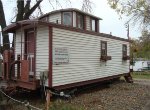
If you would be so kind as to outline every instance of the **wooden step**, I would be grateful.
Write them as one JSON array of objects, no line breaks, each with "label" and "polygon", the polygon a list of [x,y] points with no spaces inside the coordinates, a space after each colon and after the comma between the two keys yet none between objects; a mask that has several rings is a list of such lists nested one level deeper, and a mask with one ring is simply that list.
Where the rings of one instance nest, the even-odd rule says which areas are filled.
[{"label": "wooden step", "polygon": [[35,90],[40,87],[40,81],[39,80],[31,81],[27,81],[17,80],[17,87],[18,87],[30,90]]},{"label": "wooden step", "polygon": [[0,83],[0,88],[7,88],[8,86],[8,82],[4,80],[1,80]]}]

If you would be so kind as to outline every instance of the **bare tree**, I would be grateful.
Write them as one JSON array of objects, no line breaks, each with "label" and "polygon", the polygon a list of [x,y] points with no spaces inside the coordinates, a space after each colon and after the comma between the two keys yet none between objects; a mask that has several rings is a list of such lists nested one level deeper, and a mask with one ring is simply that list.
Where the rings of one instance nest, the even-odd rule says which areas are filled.
[{"label": "bare tree", "polygon": [[[4,11],[2,1],[0,0],[0,25],[2,29],[2,30],[6,27],[6,23]],[[8,34],[7,34],[2,31],[3,41],[4,44],[3,49],[0,49],[1,50],[5,49],[9,49],[10,47],[9,42],[10,44],[9,39],[9,38]],[[1,53],[2,53],[2,52],[1,51]]]},{"label": "bare tree", "polygon": [[150,28],[150,1],[148,0],[107,0],[109,5],[110,5],[111,8],[116,10],[119,15],[122,15],[123,14],[129,17],[130,18],[129,21],[130,22],[135,25],[140,24],[138,25],[142,28]]},{"label": "bare tree", "polygon": [[[13,16],[13,19],[16,18],[15,21],[16,22],[22,20],[30,19],[28,18],[34,13],[37,8],[38,10],[38,12],[41,16],[43,13],[41,9],[40,5],[43,0],[36,0],[34,5],[31,8],[31,0],[17,0],[16,5],[16,14],[14,18]],[[0,25],[2,29],[2,30],[7,26],[6,23],[5,15],[3,5],[2,0],[0,0]],[[83,0],[82,9],[83,11],[91,13],[92,11],[92,2],[89,0]],[[10,47],[9,35],[6,33],[2,32],[3,40],[3,50],[9,49]],[[62,5],[62,3],[58,0],[54,0],[55,4],[60,7],[63,8]],[[71,5],[71,0],[64,0],[63,3],[70,3]],[[54,7],[52,3],[52,0],[49,0],[50,3],[54,10]]]},{"label": "bare tree", "polygon": [[[26,1],[22,0],[17,0],[17,9],[16,22],[22,20],[29,19],[29,18],[33,12],[37,9],[38,6],[39,8],[40,3],[44,0],[37,0],[33,7],[30,6],[31,0],[24,0]],[[0,17],[1,15],[0,21],[0,25],[2,29],[3,30],[7,25],[6,26],[6,21],[4,11],[3,4],[1,0],[0,1]],[[1,50],[6,50],[10,48],[10,45],[9,36],[6,32],[5,34],[2,30],[3,42],[3,49]]]},{"label": "bare tree", "polygon": [[92,0],[83,0],[82,7],[82,11],[89,13],[93,12],[92,11],[92,8],[93,2],[90,1]]}]

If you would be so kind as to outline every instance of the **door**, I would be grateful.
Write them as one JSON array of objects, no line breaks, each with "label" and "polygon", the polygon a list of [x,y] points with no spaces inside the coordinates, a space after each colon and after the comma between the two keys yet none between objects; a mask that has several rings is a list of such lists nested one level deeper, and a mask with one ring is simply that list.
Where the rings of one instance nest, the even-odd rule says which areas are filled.
[{"label": "door", "polygon": [[34,55],[35,51],[35,40],[34,31],[28,31],[26,35],[25,40],[26,44],[25,42],[26,46],[25,44],[25,50],[26,58],[25,59],[29,61],[29,79],[34,78],[35,68],[35,53]]}]

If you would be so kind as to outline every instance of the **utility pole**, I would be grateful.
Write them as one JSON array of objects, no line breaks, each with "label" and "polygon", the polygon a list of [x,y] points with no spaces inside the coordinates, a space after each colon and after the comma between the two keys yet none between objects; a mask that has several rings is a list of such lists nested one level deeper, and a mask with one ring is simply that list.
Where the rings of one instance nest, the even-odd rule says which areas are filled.
[{"label": "utility pole", "polygon": [[[130,49],[131,48],[130,35],[130,28],[129,24],[126,25],[127,31],[127,37],[129,41],[129,49]],[[131,64],[132,63],[132,69],[131,67],[130,71],[133,71],[133,52],[132,52],[132,56],[130,60]],[[130,52],[132,51],[129,50],[129,53]],[[130,65],[131,65],[130,63],[129,67],[130,69]],[[131,56],[131,53],[130,54],[129,56]],[[132,62],[131,62],[131,61],[132,61]]]},{"label": "utility pole", "polygon": [[130,35],[129,28],[129,23],[127,26],[127,34],[128,40],[130,40],[130,36],[129,33]]}]

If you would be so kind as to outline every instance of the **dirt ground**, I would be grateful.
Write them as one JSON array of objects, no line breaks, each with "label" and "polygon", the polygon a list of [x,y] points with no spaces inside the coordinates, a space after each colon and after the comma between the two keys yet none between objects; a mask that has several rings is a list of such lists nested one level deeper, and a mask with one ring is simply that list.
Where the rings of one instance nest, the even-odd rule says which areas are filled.
[{"label": "dirt ground", "polygon": [[[131,84],[132,83],[127,83],[122,80],[121,81],[110,84],[106,86],[104,86],[98,85],[90,89],[84,90],[80,89],[82,90],[76,94],[75,93],[75,97],[69,100],[63,100],[58,98],[56,99],[55,97],[52,103],[54,103],[59,106],[59,105],[63,104],[75,106],[78,108],[82,108],[84,110],[142,110],[143,108],[150,99],[150,86],[148,82],[148,80],[135,80],[135,83]],[[27,93],[25,94],[21,94],[16,97],[17,98],[24,100],[29,100],[30,103],[40,108],[44,108],[45,107],[45,103],[41,101],[41,99],[37,96],[35,94],[31,96]],[[16,103],[12,103],[11,101],[8,102],[9,108],[7,105],[7,110],[27,110],[27,108]]]}]

